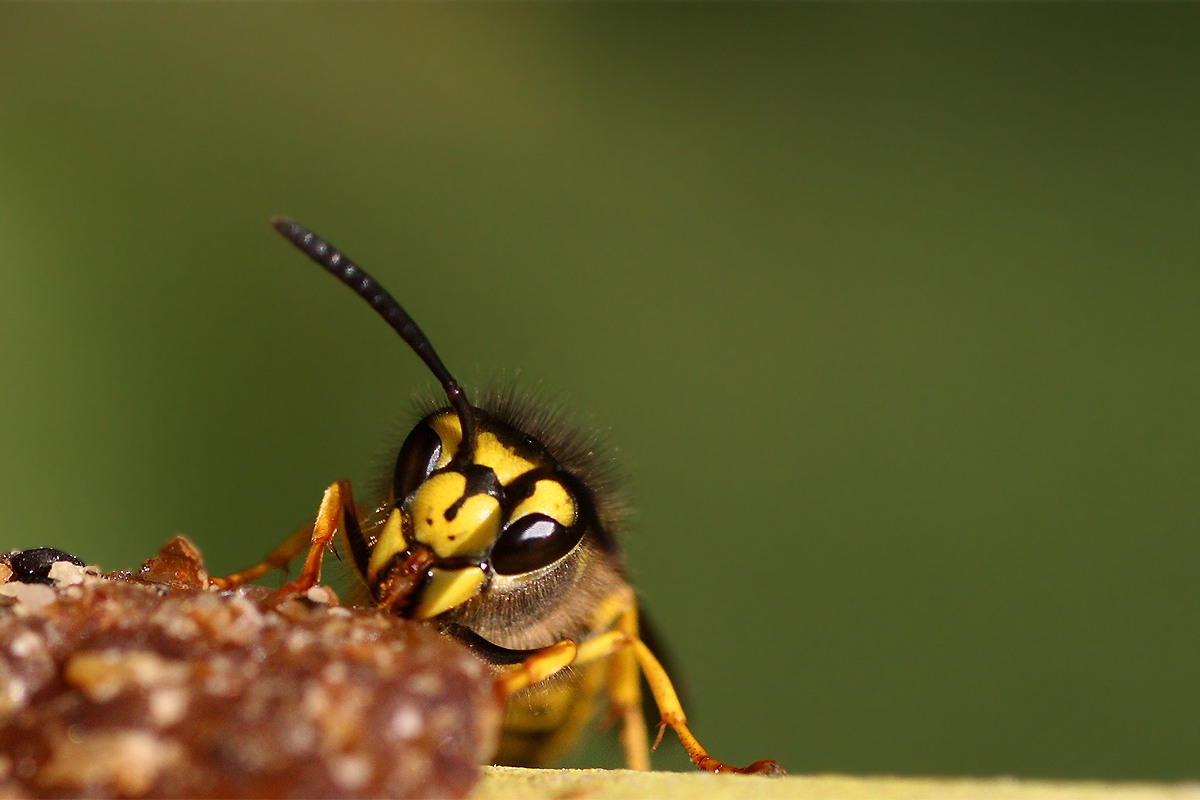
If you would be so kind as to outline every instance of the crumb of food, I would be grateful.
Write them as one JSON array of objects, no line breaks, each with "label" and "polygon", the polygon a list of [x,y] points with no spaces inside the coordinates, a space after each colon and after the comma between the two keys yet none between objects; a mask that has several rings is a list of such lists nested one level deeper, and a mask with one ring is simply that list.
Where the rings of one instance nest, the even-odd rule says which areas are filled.
[{"label": "crumb of food", "polygon": [[310,588],[305,595],[307,599],[315,603],[332,606],[338,604],[338,597],[330,587],[320,585]]},{"label": "crumb of food", "polygon": [[82,583],[89,574],[96,575],[94,569],[90,574],[86,567],[82,567],[68,561],[57,561],[52,564],[48,571],[48,578],[56,585],[60,587]]},{"label": "crumb of food", "polygon": [[25,615],[41,610],[55,601],[57,597],[54,589],[47,585],[40,584],[8,583],[0,586],[0,596],[11,598],[16,602],[12,607],[15,613]]},{"label": "crumb of food", "polygon": [[66,560],[49,565],[48,583],[20,583],[0,556],[0,640],[0,796],[209,797],[339,796],[344,797],[461,797],[469,791],[496,744],[501,710],[488,673],[465,649],[426,626],[367,610],[340,607],[333,592],[321,591],[275,603],[261,586],[226,592],[212,591],[194,545],[177,538],[138,571],[100,575]]}]

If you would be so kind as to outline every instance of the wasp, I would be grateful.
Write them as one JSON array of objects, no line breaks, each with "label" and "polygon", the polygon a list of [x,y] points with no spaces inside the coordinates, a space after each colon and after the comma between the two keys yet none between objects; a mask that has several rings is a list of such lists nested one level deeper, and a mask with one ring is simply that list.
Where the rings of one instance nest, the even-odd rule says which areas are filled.
[{"label": "wasp", "polygon": [[335,481],[325,492],[313,524],[295,533],[257,565],[215,582],[228,589],[252,580],[308,551],[296,578],[279,589],[280,596],[303,593],[318,583],[323,555],[339,534],[375,606],[382,611],[429,624],[465,645],[493,669],[498,690],[508,698],[496,763],[536,767],[568,747],[590,720],[596,699],[605,694],[629,769],[649,770],[649,739],[643,711],[642,676],[659,714],[657,746],[666,728],[672,729],[696,766],[712,772],[783,773],[774,761],[760,761],[740,770],[712,758],[692,734],[671,680],[659,659],[639,635],[639,610],[617,537],[621,508],[590,442],[565,430],[556,416],[501,394],[473,405],[418,326],[396,300],[366,272],[303,225],[284,217],[271,220],[277,231],[371,306],[423,361],[444,389],[447,403],[435,403],[410,432],[398,452],[385,498],[373,510],[359,511],[348,481]]}]

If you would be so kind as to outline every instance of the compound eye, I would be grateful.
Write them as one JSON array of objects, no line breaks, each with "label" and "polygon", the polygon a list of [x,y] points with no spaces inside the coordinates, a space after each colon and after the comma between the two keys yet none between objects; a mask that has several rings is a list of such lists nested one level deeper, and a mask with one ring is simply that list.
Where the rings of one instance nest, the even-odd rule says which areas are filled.
[{"label": "compound eye", "polygon": [[394,475],[394,489],[395,501],[398,505],[423,482],[427,479],[434,469],[441,454],[442,444],[440,436],[430,427],[422,421],[409,433],[398,455]]},{"label": "compound eye", "polygon": [[554,562],[572,550],[583,536],[583,525],[577,525],[567,528],[548,516],[538,513],[532,513],[521,517],[509,524],[499,536],[491,552],[491,567],[500,575],[514,575],[536,570]]}]

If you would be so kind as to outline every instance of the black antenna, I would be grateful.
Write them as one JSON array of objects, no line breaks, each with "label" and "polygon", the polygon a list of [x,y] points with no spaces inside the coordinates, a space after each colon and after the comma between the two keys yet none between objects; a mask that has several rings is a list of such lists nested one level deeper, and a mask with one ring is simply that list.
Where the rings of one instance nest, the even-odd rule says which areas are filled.
[{"label": "black antenna", "polygon": [[364,299],[389,324],[426,364],[440,382],[459,419],[462,430],[462,441],[453,461],[465,460],[469,462],[473,459],[475,440],[475,424],[470,405],[463,391],[437,355],[428,339],[409,315],[391,295],[368,274],[305,226],[285,217],[273,217],[271,222],[275,229],[310,258]]}]

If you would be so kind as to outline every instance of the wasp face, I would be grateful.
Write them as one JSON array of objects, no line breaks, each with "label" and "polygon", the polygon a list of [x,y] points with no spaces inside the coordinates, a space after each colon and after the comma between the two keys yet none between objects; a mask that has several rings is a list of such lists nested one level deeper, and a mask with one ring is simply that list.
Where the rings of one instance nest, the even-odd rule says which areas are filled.
[{"label": "wasp face", "polygon": [[409,434],[397,458],[387,517],[370,552],[366,578],[378,602],[399,614],[423,621],[460,606],[487,589],[494,580],[518,576],[537,576],[576,550],[587,532],[598,525],[586,490],[578,480],[561,468],[537,441],[478,409],[474,409],[479,430],[471,453],[459,453],[463,435],[459,418],[448,409],[428,415]]}]

